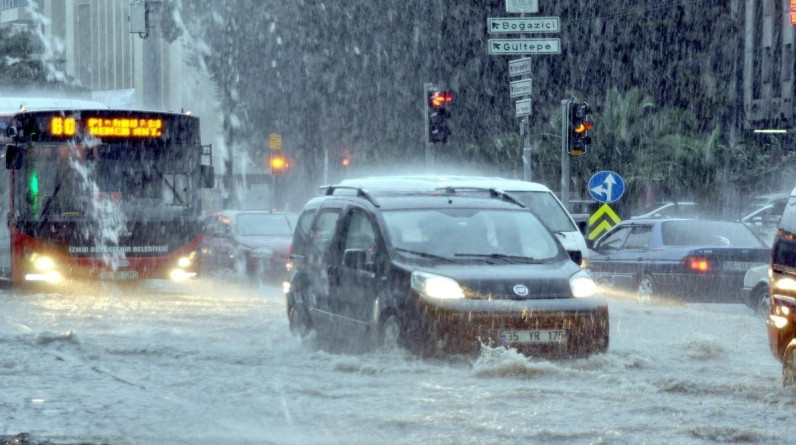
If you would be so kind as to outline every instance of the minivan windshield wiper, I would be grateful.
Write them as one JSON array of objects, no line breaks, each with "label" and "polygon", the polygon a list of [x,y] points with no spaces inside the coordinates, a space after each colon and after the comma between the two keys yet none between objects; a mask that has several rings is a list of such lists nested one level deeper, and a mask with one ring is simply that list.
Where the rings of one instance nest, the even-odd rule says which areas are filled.
[{"label": "minivan windshield wiper", "polygon": [[510,263],[529,263],[536,264],[541,262],[531,257],[516,255],[512,255],[497,253],[485,254],[463,253],[455,253],[454,256],[457,257],[469,257],[491,259],[500,259]]},{"label": "minivan windshield wiper", "polygon": [[403,248],[396,247],[395,250],[400,252],[407,253],[419,256],[425,258],[444,260],[444,261],[453,262],[454,260],[450,258],[421,251],[417,251]]}]

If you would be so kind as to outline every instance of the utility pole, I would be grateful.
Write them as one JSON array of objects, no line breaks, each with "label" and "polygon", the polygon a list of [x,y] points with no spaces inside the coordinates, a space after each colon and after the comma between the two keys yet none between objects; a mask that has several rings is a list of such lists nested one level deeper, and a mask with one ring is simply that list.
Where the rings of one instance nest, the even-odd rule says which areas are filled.
[{"label": "utility pole", "polygon": [[161,7],[161,0],[133,0],[130,4],[130,33],[137,33],[143,40],[143,105],[145,109],[158,110],[162,109],[162,96],[160,79],[161,65],[161,45],[159,28]]}]

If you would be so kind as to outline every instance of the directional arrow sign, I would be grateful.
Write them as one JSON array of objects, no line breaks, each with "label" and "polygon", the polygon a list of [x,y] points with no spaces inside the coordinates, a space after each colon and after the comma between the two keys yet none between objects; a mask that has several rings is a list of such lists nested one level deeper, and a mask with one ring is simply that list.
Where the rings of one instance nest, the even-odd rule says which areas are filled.
[{"label": "directional arrow sign", "polygon": [[529,96],[532,92],[532,79],[526,79],[510,82],[510,97]]},{"label": "directional arrow sign", "polygon": [[491,34],[508,33],[554,33],[560,31],[560,21],[559,17],[540,17],[538,18],[488,18],[488,31]]},{"label": "directional arrow sign", "polygon": [[590,231],[588,235],[589,240],[593,240],[600,236],[602,233],[610,229],[621,221],[619,217],[607,203],[605,203],[593,214],[589,217],[589,225]]},{"label": "directional arrow sign", "polygon": [[538,13],[539,9],[538,0],[506,0],[506,11],[512,13]]},{"label": "directional arrow sign", "polygon": [[527,57],[509,61],[509,77],[517,76],[525,74],[530,74],[531,70],[531,59]]},{"label": "directional arrow sign", "polygon": [[489,55],[526,54],[560,54],[560,39],[556,38],[549,39],[547,38],[532,38],[528,39],[488,39]]},{"label": "directional arrow sign", "polygon": [[515,113],[515,117],[520,117],[527,116],[532,114],[532,106],[531,99],[527,99],[523,100],[518,100],[516,103]]},{"label": "directional arrow sign", "polygon": [[625,186],[621,176],[611,171],[602,171],[595,174],[589,179],[588,190],[591,197],[599,202],[608,203],[616,201],[623,195]]}]

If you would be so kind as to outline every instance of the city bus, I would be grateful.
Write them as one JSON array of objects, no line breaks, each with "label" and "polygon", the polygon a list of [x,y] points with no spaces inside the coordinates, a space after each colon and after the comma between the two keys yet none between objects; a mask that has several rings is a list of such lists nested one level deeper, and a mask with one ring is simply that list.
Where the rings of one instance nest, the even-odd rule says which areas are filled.
[{"label": "city bus", "polygon": [[197,277],[200,269],[198,251],[201,239],[202,189],[214,185],[211,147],[201,145],[199,118],[186,114],[112,109],[81,102],[61,109],[18,109],[12,114],[0,112],[7,178],[0,178],[0,216],[6,219],[0,234],[0,278],[16,283],[39,282],[49,285],[81,281],[166,279],[179,280]]}]

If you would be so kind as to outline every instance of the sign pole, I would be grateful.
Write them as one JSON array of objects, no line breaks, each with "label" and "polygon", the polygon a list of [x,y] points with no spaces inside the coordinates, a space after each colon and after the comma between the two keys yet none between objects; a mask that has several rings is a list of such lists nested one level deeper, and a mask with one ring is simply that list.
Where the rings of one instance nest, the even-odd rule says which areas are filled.
[{"label": "sign pole", "polygon": [[[521,121],[520,126],[520,134],[524,136],[522,162],[523,160],[523,176],[525,181],[532,181],[532,151],[530,143],[530,115],[526,115]],[[522,75],[523,80],[532,78],[529,69],[529,73]],[[528,37],[528,34],[521,34],[523,38]],[[523,19],[525,16],[525,12],[520,15]],[[529,65],[530,63],[530,57],[529,59]]]}]

